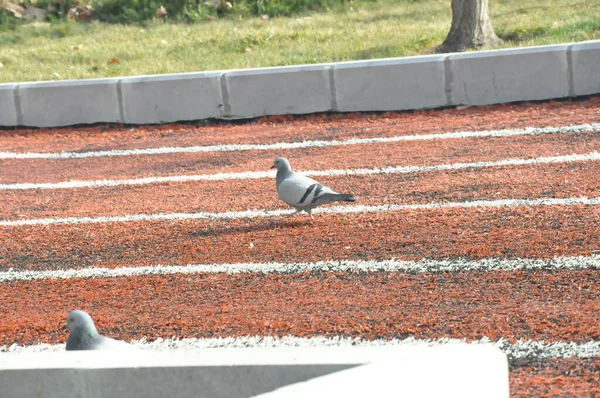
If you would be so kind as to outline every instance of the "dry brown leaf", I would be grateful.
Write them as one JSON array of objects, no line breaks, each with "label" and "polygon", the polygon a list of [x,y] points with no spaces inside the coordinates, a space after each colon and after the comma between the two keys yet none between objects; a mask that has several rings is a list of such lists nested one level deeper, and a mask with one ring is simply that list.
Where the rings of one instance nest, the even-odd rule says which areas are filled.
[{"label": "dry brown leaf", "polygon": [[3,4],[2,7],[3,8],[9,11],[13,14],[14,17],[18,18],[22,18],[24,11],[25,13],[25,8],[19,5],[10,3],[6,3],[8,4]]},{"label": "dry brown leaf", "polygon": [[157,9],[154,15],[155,18],[161,20],[167,15],[167,11],[164,6],[161,5],[161,7]]},{"label": "dry brown leaf", "polygon": [[231,10],[233,7],[231,3],[227,1],[221,0],[219,6],[217,6],[217,10],[223,12]]},{"label": "dry brown leaf", "polygon": [[94,10],[91,5],[79,5],[70,9],[67,14],[67,18],[70,20],[80,22],[91,22]]},{"label": "dry brown leaf", "polygon": [[107,62],[112,65],[116,64],[120,63],[119,62],[118,58],[114,57],[112,58]]}]

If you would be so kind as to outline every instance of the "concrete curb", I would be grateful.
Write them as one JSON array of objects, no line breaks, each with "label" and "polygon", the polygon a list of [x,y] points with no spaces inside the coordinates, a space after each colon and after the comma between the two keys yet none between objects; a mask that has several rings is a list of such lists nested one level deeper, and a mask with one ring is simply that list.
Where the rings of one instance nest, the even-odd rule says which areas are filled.
[{"label": "concrete curb", "polygon": [[380,360],[310,379],[305,381],[282,387],[274,391],[259,395],[254,398],[272,398],[337,397],[352,398],[375,397],[382,398],[402,397],[489,398],[502,398],[509,397],[509,380],[508,365],[503,354],[489,347],[462,346],[448,346],[411,352],[407,350],[393,360]]},{"label": "concrete curb", "polygon": [[59,397],[63,398],[138,397],[242,398],[268,394],[264,397],[322,397],[343,396],[348,398],[369,396],[438,397],[472,397],[505,398],[509,397],[508,366],[506,355],[492,345],[463,343],[445,347],[406,346],[402,347],[356,347],[216,348],[192,351],[155,352],[151,351],[127,352],[126,356],[114,351],[94,351],[23,354],[4,354],[0,356],[0,384],[3,397]]},{"label": "concrete curb", "polygon": [[221,119],[240,119],[282,114],[301,114],[332,111],[337,112],[407,110],[459,105],[478,105],[582,96],[600,94],[600,40],[579,43],[465,53],[282,67],[89,80],[0,84],[0,126],[52,127],[98,123],[151,124],[212,118]]}]

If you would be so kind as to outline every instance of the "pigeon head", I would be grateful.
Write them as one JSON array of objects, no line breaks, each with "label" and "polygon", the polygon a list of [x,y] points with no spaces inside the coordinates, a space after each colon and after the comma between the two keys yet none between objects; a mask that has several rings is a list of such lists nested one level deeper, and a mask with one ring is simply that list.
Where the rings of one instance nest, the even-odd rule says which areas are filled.
[{"label": "pigeon head", "polygon": [[271,168],[272,169],[274,168],[278,170],[291,170],[291,167],[289,162],[286,158],[282,157],[279,157],[275,159],[273,164]]},{"label": "pigeon head", "polygon": [[92,334],[97,334],[97,330],[91,317],[88,313],[80,310],[75,310],[70,312],[67,318],[65,326],[72,332],[82,332]]}]

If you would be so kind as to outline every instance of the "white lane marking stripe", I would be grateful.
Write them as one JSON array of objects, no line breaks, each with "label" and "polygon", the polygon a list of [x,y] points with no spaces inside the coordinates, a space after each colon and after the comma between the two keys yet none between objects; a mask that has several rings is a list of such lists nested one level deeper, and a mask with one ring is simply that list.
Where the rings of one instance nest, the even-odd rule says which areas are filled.
[{"label": "white lane marking stripe", "polygon": [[591,256],[561,257],[542,259],[534,259],[524,258],[510,259],[490,258],[478,260],[459,259],[447,260],[422,259],[418,261],[388,260],[353,260],[288,263],[251,263],[172,265],[168,266],[160,265],[135,267],[70,269],[39,271],[10,271],[0,272],[0,282],[28,281],[49,279],[104,278],[124,277],[148,275],[197,274],[283,273],[288,274],[310,272],[390,272],[410,273],[475,271],[516,270],[559,270],[600,269],[600,254]]},{"label": "white lane marking stripe", "polygon": [[[204,219],[215,220],[225,220],[275,217],[290,214],[292,210],[250,210],[235,212],[211,213],[206,212],[192,213],[168,213],[138,214],[119,216],[51,218],[15,220],[0,221],[0,227],[11,227],[45,225],[46,226],[68,224],[110,223],[119,222],[154,221],[178,221]],[[338,214],[411,210],[428,210],[432,209],[509,207],[530,206],[552,206],[561,205],[565,206],[580,205],[600,205],[600,197],[589,198],[585,197],[574,197],[572,198],[553,198],[519,199],[485,200],[465,202],[458,202],[409,204],[337,206],[313,209],[312,213],[334,213]]]},{"label": "white lane marking stripe", "polygon": [[[311,177],[338,176],[372,175],[383,174],[407,174],[411,173],[445,171],[495,167],[533,165],[540,164],[563,163],[599,161],[600,157],[600,152],[595,151],[587,153],[522,159],[518,158],[487,162],[455,163],[432,166],[397,166],[397,167],[330,170],[316,171],[302,171],[303,174]],[[178,183],[200,181],[207,181],[274,178],[275,171],[267,172],[251,172],[225,173],[198,175],[187,175],[139,178],[135,179],[113,180],[69,181],[53,183],[28,183],[0,184],[0,190],[62,189],[91,188],[109,187],[125,185],[142,185],[160,183]]]},{"label": "white lane marking stripe", "polygon": [[340,146],[366,144],[429,140],[492,137],[506,137],[524,135],[582,133],[600,131],[600,123],[576,125],[558,127],[553,127],[493,130],[452,132],[433,134],[414,135],[387,137],[357,138],[342,140],[321,140],[297,142],[285,142],[269,144],[230,144],[203,146],[148,148],[140,149],[95,151],[81,152],[40,153],[32,152],[20,153],[10,152],[0,152],[0,159],[78,159],[94,157],[128,156],[137,155],[153,155],[187,153],[197,153],[256,150],[260,151],[282,149],[298,149],[302,148]]},{"label": "white lane marking stripe", "polygon": [[[246,337],[164,339],[159,338],[151,342],[144,338],[130,342],[143,349],[161,351],[183,350],[188,351],[211,348],[241,348],[264,347],[272,348],[285,347],[319,347],[342,346],[412,346],[416,345],[430,347],[465,343],[464,339],[445,338],[435,339],[420,339],[412,338],[384,340],[383,339],[371,340],[348,337],[304,337],[286,336],[282,337],[260,336],[244,336]],[[600,357],[600,341],[591,341],[579,343],[564,341],[535,341],[522,339],[512,343],[502,339],[494,341],[485,337],[469,343],[474,344],[492,344],[500,349],[512,359],[532,358],[539,359],[568,358],[574,357],[583,358],[591,358]],[[25,346],[14,345],[8,346],[0,346],[0,353],[29,353],[49,351],[65,351],[65,344],[52,345],[44,344]]]}]

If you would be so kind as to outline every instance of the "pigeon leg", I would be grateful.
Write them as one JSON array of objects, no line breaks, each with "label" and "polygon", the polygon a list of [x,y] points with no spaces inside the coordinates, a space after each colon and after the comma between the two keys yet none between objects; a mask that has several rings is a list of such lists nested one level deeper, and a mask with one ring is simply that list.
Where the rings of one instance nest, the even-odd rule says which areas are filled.
[{"label": "pigeon leg", "polygon": [[301,210],[296,209],[296,211],[287,215],[286,216],[286,217],[290,217],[295,215],[301,212]]}]

